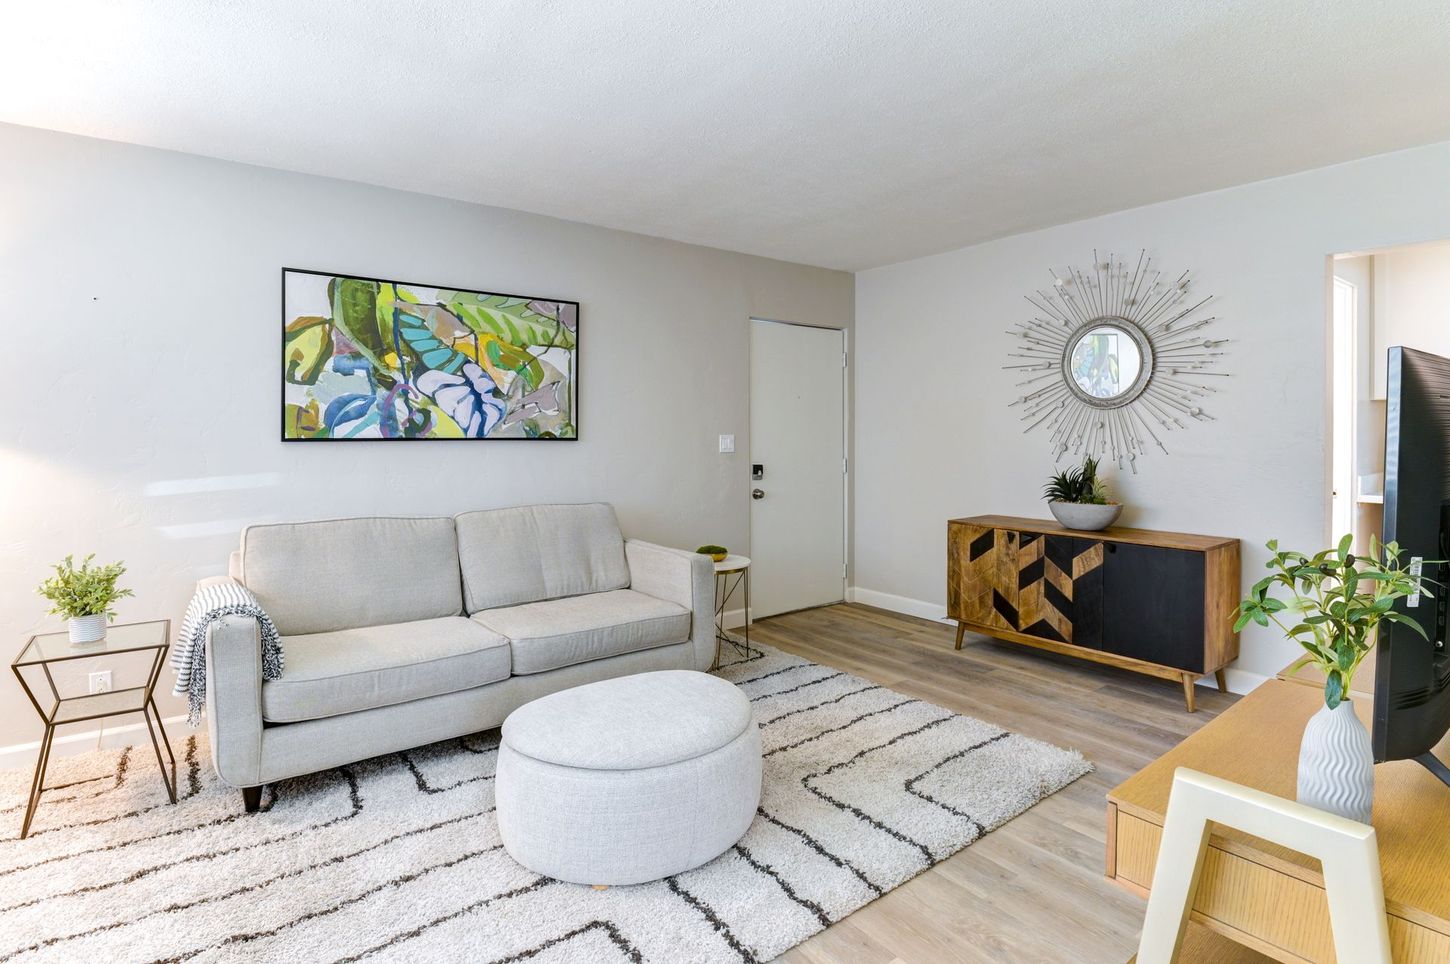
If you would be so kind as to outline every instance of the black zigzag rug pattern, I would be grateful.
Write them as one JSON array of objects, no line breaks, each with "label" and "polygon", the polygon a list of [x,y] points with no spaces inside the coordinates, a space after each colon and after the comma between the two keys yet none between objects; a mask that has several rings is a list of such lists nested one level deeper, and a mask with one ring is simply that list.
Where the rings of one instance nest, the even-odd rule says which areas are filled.
[{"label": "black zigzag rug pattern", "polygon": [[757,819],[737,846],[701,868],[652,884],[596,890],[543,878],[514,863],[501,846],[492,802],[497,730],[362,762],[268,787],[260,814],[242,815],[239,796],[213,775],[204,733],[178,737],[182,801],[171,807],[140,751],[104,751],[58,759],[29,839],[16,839],[29,771],[0,773],[0,961],[260,961],[692,962],[696,964],[767,961],[969,844],[1091,769],[1079,754],[1026,738],[836,670],[772,650],[756,649],[718,671],[750,696],[763,737],[765,785]]}]

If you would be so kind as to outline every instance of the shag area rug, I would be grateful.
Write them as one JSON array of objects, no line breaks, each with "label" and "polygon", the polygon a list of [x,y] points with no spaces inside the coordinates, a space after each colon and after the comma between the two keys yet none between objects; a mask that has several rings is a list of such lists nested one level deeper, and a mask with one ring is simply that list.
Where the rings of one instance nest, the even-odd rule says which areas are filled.
[{"label": "shag area rug", "polygon": [[0,961],[284,961],[669,962],[756,962],[770,959],[973,842],[1091,769],[1079,754],[1017,735],[818,664],[765,648],[719,670],[752,698],[765,749],[763,800],[756,820],[740,843],[706,866],[659,882],[598,890],[543,878],[514,863],[502,848],[493,811],[497,730],[283,782],[264,793],[262,814],[243,815],[239,793],[219,783],[211,768],[204,734],[175,733],[181,801],[168,805],[148,745],[57,759],[29,839],[16,840],[30,772],[5,771],[0,781]]}]

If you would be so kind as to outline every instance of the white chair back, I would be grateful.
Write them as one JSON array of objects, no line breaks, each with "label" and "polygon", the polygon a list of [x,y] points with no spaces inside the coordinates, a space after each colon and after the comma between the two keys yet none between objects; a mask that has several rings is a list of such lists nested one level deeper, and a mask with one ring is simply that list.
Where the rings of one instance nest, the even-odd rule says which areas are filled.
[{"label": "white chair back", "polygon": [[1229,826],[1320,860],[1327,893],[1335,953],[1340,964],[1392,964],[1376,835],[1373,827],[1187,768],[1179,768],[1175,774],[1137,959],[1138,964],[1172,964],[1181,947],[1208,846],[1211,823]]}]

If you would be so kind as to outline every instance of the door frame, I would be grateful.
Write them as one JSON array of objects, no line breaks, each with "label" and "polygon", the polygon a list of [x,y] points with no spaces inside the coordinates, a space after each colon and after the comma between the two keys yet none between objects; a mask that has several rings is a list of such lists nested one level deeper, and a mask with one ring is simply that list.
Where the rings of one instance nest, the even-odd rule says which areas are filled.
[{"label": "door frame", "polygon": [[[841,523],[841,564],[842,600],[849,602],[850,575],[852,502],[851,493],[851,405],[850,328],[829,325],[813,324],[752,315],[748,319],[748,332],[753,332],[753,325],[757,323],[776,324],[838,332],[841,338],[842,420],[842,435],[841,439],[843,512]],[[748,426],[754,401],[750,375],[751,367],[747,356],[746,375],[747,385],[746,397]],[[753,529],[754,506],[747,489],[746,495]],[[754,341],[752,336],[747,338],[747,351],[751,350]],[[746,622],[753,622],[753,614],[747,611],[745,616]],[[752,540],[751,550],[752,558],[756,550]]]},{"label": "door frame", "polygon": [[[1359,286],[1338,277],[1331,268],[1329,283],[1329,420],[1326,435],[1330,452],[1329,478],[1328,545],[1334,545],[1344,534],[1335,523],[1335,495],[1341,463],[1347,466],[1346,490],[1340,503],[1347,511],[1349,532],[1354,534],[1357,552],[1359,540],[1359,444],[1357,428],[1362,372],[1358,348],[1365,321],[1358,316]],[[1341,426],[1335,412],[1336,386],[1347,369],[1349,396],[1346,403],[1345,424]],[[1341,333],[1338,312],[1341,292],[1347,295],[1346,315],[1347,331]],[[1344,432],[1344,452],[1335,444],[1342,426]],[[1371,385],[1374,372],[1369,372]]]}]

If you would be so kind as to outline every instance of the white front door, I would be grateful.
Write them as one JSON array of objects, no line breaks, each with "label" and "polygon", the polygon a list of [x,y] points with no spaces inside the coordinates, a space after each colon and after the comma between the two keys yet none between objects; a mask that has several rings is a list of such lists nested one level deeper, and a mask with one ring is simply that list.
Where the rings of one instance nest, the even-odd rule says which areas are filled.
[{"label": "white front door", "polygon": [[844,331],[752,320],[750,426],[752,472],[751,558],[751,607],[755,618],[843,601],[845,585],[845,335]]}]

